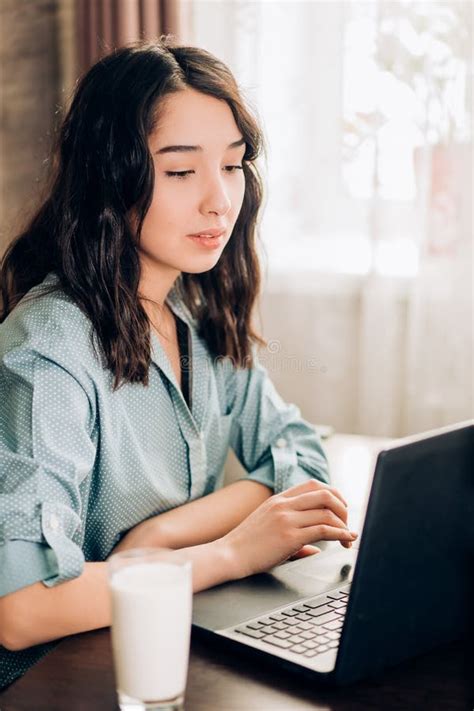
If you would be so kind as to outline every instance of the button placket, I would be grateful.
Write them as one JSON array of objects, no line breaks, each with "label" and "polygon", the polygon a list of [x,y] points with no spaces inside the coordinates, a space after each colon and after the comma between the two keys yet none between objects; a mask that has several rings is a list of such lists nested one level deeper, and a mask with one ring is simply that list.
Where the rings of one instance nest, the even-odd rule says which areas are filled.
[{"label": "button placket", "polygon": [[193,435],[188,441],[189,453],[189,458],[191,473],[191,481],[190,494],[193,496],[201,491],[204,480],[206,476],[207,466],[207,455],[204,437],[201,432]]},{"label": "button placket", "polygon": [[[187,485],[188,495],[193,496],[195,489],[199,490],[199,481],[201,477],[202,462],[201,441],[201,433],[198,429],[193,416],[183,399],[179,397],[175,391],[171,389],[170,394],[177,420],[178,426],[185,441],[188,451],[188,480]],[[196,486],[196,479],[198,483]]]}]

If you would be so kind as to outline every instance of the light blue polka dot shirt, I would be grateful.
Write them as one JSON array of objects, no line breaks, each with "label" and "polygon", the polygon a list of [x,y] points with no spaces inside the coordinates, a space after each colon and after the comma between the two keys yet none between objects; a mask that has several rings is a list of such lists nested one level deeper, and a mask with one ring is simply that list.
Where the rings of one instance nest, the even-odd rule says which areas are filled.
[{"label": "light blue polka dot shirt", "polygon": [[[318,436],[293,405],[286,405],[276,392],[264,368],[257,363],[252,369],[235,369],[227,359],[213,359],[197,333],[197,324],[172,292],[167,300],[176,317],[187,326],[191,365],[191,410],[184,398],[162,346],[153,331],[149,386],[127,383],[113,393],[113,374],[102,366],[93,349],[90,338],[91,322],[62,290],[46,295],[43,289],[59,282],[53,271],[28,293],[0,326],[0,597],[41,580],[48,588],[81,575],[85,561],[104,561],[123,534],[141,521],[211,493],[223,484],[223,466],[231,446],[251,478],[279,492],[310,477],[329,482],[328,464]],[[50,643],[13,653],[0,646],[0,688],[5,687],[56,644]]]}]

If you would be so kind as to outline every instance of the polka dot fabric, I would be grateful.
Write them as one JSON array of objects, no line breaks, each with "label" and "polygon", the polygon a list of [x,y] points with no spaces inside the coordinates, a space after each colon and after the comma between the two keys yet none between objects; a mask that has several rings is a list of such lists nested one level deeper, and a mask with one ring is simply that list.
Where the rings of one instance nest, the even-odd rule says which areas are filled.
[{"label": "polka dot fabric", "polygon": [[[279,492],[310,477],[329,482],[327,461],[315,430],[301,418],[297,408],[282,402],[260,364],[249,370],[235,369],[227,359],[212,359],[203,341],[197,336],[197,324],[172,292],[168,299],[169,305],[188,330],[191,362],[191,410],[186,402],[158,338],[151,332],[152,352],[149,385],[127,384],[112,392],[113,374],[101,365],[91,342],[91,322],[61,289],[49,294],[45,290],[58,284],[57,276],[50,272],[43,283],[33,288],[0,326],[0,597],[40,580],[49,588],[81,575],[85,561],[103,561],[126,532],[141,521],[201,497],[221,487],[228,448],[232,447],[251,478]],[[0,647],[0,689],[9,684],[58,643],[54,642],[14,653]]]}]

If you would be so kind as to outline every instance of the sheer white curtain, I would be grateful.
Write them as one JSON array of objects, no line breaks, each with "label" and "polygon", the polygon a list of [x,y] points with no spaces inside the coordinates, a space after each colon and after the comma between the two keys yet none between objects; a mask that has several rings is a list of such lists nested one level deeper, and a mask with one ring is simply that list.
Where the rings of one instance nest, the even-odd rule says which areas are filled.
[{"label": "sheer white curtain", "polygon": [[267,185],[266,204],[260,227],[266,252],[267,276],[261,312],[264,333],[270,344],[261,356],[283,397],[298,404],[309,420],[331,424],[339,430],[394,437],[473,417],[472,220],[471,95],[472,87],[472,5],[464,2],[416,3],[384,2],[209,2],[197,0],[193,12],[194,42],[211,50],[230,65],[264,127],[269,153],[260,165]]}]

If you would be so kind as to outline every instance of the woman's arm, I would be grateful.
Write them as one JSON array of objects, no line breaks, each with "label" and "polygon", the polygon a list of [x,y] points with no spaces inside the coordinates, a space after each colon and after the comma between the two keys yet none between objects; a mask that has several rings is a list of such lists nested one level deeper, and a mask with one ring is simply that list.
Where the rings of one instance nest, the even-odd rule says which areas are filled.
[{"label": "woman's arm", "polygon": [[[0,644],[12,651],[17,651],[66,636],[107,626],[111,623],[110,595],[108,587],[106,562],[89,562],[84,565],[83,573],[77,578],[51,588],[38,582],[0,598]],[[235,575],[229,548],[225,542],[216,542],[186,549],[186,553],[193,565],[193,586],[194,592],[232,579]]]},{"label": "woman's arm", "polygon": [[[264,485],[248,481],[239,481],[211,494],[148,520],[130,530],[113,552],[130,548],[150,545],[178,549],[192,547],[188,552],[193,560],[195,572],[194,587],[196,591],[231,579],[225,547],[219,544],[212,547],[204,544],[222,537],[240,523],[265,500],[271,496],[272,491]],[[85,563],[82,575],[61,585],[49,588],[39,582],[17,591],[0,599],[0,644],[12,650],[21,649],[65,636],[110,625],[110,613],[105,562]],[[92,597],[95,605],[89,605]]]},{"label": "woman's arm", "polygon": [[177,549],[207,543],[222,537],[239,524],[262,503],[272,495],[272,489],[262,484],[247,480],[241,480],[231,484],[206,496],[183,505],[147,520],[130,530],[113,551],[117,552],[125,548],[147,545]]},{"label": "woman's arm", "polygon": [[302,418],[300,410],[294,405],[285,402],[278,393],[266,370],[258,361],[258,355],[255,351],[255,364],[249,368],[238,368],[231,365],[222,366],[218,371],[225,383],[226,411],[232,415],[232,427],[230,433],[230,446],[248,474],[247,478],[270,487],[277,494],[296,484],[315,479],[326,484],[330,483],[329,466],[320,438],[312,425]]},{"label": "woman's arm", "polygon": [[[268,569],[281,562],[311,541],[324,539],[352,542],[357,535],[348,531],[345,524],[346,510],[337,492],[312,480],[267,499],[241,523],[224,536],[212,542],[182,549],[193,563],[193,591],[197,592],[229,580],[239,578]],[[79,577],[51,588],[37,583],[0,598],[0,644],[11,650],[19,650],[65,636],[110,625],[111,617],[106,562],[85,563],[83,572]]]}]

